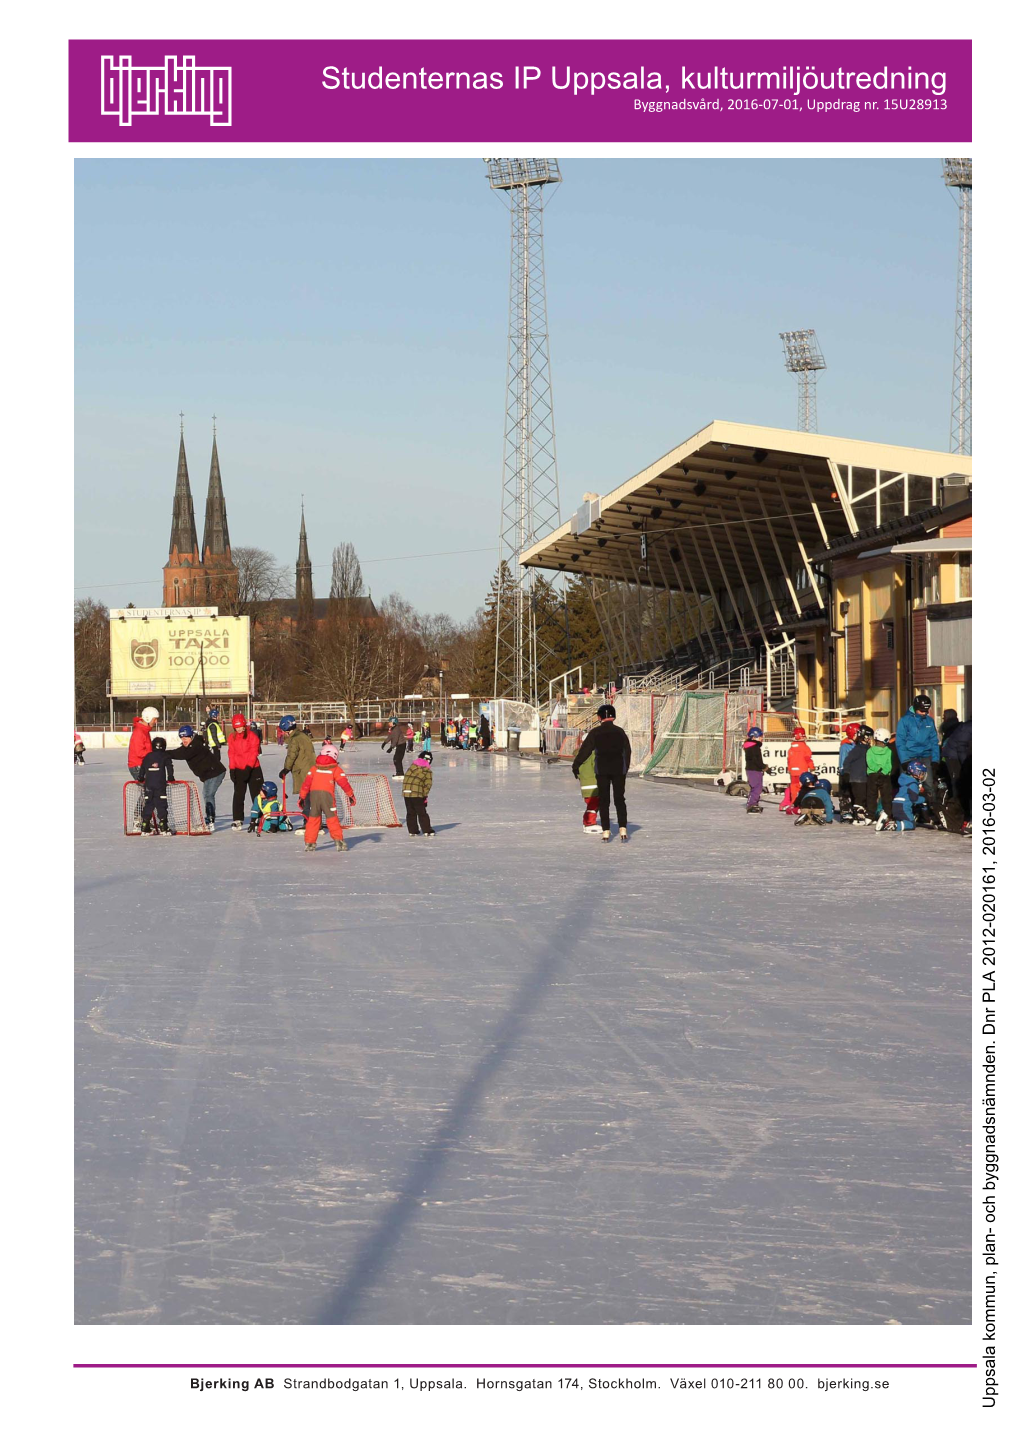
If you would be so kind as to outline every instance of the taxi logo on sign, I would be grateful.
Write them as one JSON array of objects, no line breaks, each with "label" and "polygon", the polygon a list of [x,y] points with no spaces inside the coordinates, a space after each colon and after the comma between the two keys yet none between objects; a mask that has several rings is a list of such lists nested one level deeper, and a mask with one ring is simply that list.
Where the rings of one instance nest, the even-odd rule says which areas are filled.
[{"label": "taxi logo on sign", "polygon": [[142,640],[131,642],[131,661],[138,669],[151,669],[157,664],[159,646],[157,641]]}]

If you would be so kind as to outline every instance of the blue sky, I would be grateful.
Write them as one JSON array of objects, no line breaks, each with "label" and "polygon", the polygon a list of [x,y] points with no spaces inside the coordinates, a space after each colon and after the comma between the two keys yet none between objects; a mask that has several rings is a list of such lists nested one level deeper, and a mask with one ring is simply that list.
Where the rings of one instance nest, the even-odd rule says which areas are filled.
[{"label": "blue sky", "polygon": [[[105,160],[76,162],[76,587],[113,605],[160,603],[176,468],[178,411],[183,410],[192,487],[201,530],[214,411],[233,544],[262,546],[292,565],[304,493],[317,594],[327,593],[331,547],[352,540],[375,598],[397,589],[419,608],[467,618],[482,600],[497,557],[510,222],[477,161],[289,160]],[[714,418],[794,427],[796,382],[783,370],[779,330],[813,325],[830,368],[818,381],[820,431],[944,450],[948,445],[955,300],[956,208],[934,160],[565,160],[564,180],[546,214],[546,256],[562,510],[566,519],[586,490],[607,491]]]}]

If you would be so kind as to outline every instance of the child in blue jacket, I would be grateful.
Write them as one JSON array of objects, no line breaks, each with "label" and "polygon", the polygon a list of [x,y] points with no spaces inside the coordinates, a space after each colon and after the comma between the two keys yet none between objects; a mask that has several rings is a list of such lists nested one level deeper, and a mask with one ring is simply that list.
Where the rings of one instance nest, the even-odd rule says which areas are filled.
[{"label": "child in blue jacket", "polygon": [[915,808],[922,800],[922,789],[928,774],[927,768],[922,762],[915,760],[908,763],[898,778],[898,787],[893,803],[893,810],[895,829],[899,832],[916,830]]},{"label": "child in blue jacket", "polygon": [[831,797],[831,784],[827,778],[819,778],[813,771],[801,775],[801,787],[796,800],[797,810],[801,813],[793,824],[800,826],[813,822],[819,825],[832,824],[834,820],[834,810]]}]

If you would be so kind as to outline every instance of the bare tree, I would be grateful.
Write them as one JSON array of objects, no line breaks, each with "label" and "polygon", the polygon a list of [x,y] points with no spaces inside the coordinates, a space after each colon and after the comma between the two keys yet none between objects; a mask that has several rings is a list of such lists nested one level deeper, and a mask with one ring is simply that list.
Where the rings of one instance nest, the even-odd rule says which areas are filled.
[{"label": "bare tree", "polygon": [[234,614],[258,617],[269,602],[292,595],[293,585],[289,568],[280,564],[272,554],[263,549],[255,547],[238,547],[231,552],[238,573],[236,598],[230,609]]},{"label": "bare tree", "polygon": [[109,614],[106,606],[90,597],[74,603],[74,619],[75,715],[103,709],[106,702],[106,682],[110,674],[110,653]]},{"label": "bare tree", "polygon": [[330,596],[331,601],[349,602],[362,596],[364,587],[362,572],[355,548],[349,541],[333,548]]}]

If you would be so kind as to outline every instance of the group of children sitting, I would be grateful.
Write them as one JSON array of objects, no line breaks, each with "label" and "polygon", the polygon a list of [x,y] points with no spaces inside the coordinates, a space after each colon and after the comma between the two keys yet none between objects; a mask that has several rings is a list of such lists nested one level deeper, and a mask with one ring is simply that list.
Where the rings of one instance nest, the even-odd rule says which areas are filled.
[{"label": "group of children sitting", "polygon": [[[834,807],[831,781],[817,774],[804,727],[795,727],[786,765],[790,779],[779,807],[781,814],[795,817],[795,825],[841,823],[874,827],[876,831],[912,832],[918,824],[940,828],[940,821],[931,813],[926,794],[930,768],[921,760],[911,760],[896,768],[898,775],[894,790],[892,737],[888,730],[850,721],[845,727],[838,758],[838,810]],[[746,807],[747,813],[762,813],[760,801],[766,775],[771,773],[762,756],[763,728],[751,725],[743,746],[749,793]]]}]

